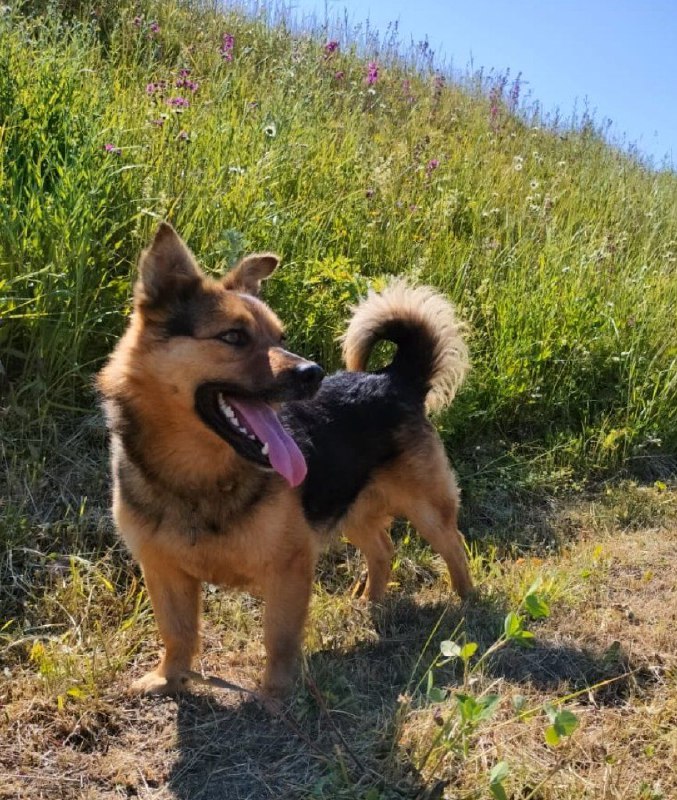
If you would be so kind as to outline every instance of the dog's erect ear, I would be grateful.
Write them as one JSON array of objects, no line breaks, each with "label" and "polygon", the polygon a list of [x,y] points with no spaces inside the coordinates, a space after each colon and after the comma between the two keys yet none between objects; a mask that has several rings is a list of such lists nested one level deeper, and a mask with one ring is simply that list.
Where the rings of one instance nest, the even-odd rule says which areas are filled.
[{"label": "dog's erect ear", "polygon": [[279,257],[272,253],[257,253],[244,257],[223,279],[223,284],[227,290],[240,291],[255,296],[259,295],[261,282],[269,277],[279,264]]},{"label": "dog's erect ear", "polygon": [[177,299],[185,298],[197,288],[202,279],[202,274],[191,251],[170,224],[162,221],[149,247],[143,251],[139,264],[140,279],[136,291],[137,302],[147,307],[158,307]]}]

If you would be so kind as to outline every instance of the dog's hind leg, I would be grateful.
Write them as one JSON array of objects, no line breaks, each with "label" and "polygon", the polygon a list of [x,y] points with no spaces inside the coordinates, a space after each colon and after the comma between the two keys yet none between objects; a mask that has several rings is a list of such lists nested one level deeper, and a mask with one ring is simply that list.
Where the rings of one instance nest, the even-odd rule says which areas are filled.
[{"label": "dog's hind leg", "polygon": [[473,586],[465,550],[464,539],[458,528],[459,492],[454,474],[450,467],[441,441],[430,425],[407,432],[409,443],[399,458],[393,462],[374,479],[374,507],[389,513],[394,517],[402,517],[409,520],[421,535],[444,560],[447,565],[453,587],[462,598],[469,596]]},{"label": "dog's hind leg", "polygon": [[446,491],[441,487],[435,491],[430,491],[428,495],[417,499],[405,513],[419,533],[444,560],[448,568],[453,587],[462,599],[471,593],[473,586],[464,545],[464,539],[457,526],[458,496],[453,476],[449,475]]},{"label": "dog's hind leg", "polygon": [[190,670],[193,658],[198,649],[199,633],[200,581],[172,565],[159,561],[152,563],[142,563],[145,581],[151,600],[160,634],[165,647],[165,652],[158,667],[132,684],[132,691],[148,694],[173,694],[183,689],[187,681],[185,671]]},{"label": "dog's hind leg", "polygon": [[363,552],[367,562],[367,581],[361,596],[372,602],[380,602],[384,597],[391,572],[391,564],[394,551],[394,547],[389,532],[392,518],[388,515],[374,513],[361,516],[352,515],[343,531],[349,542]]}]

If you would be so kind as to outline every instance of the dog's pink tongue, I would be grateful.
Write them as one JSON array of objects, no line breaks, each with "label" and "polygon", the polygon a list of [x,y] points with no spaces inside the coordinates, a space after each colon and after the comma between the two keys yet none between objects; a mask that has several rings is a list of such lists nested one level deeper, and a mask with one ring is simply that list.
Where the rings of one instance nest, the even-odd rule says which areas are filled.
[{"label": "dog's pink tongue", "polygon": [[230,403],[244,422],[258,438],[269,446],[268,458],[273,468],[284,477],[292,487],[299,485],[305,478],[307,471],[307,466],[304,457],[295,441],[282,426],[275,412],[266,403],[253,403],[238,401],[229,398]]}]

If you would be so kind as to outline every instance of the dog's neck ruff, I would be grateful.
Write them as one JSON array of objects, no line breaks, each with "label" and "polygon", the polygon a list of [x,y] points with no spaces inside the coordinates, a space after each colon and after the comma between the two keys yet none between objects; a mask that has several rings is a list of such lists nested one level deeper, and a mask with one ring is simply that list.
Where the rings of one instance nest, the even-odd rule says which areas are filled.
[{"label": "dog's neck ruff", "polygon": [[283,476],[292,487],[296,487],[303,482],[307,472],[307,466],[304,456],[293,438],[283,427],[277,415],[270,406],[262,402],[248,401],[241,399],[226,398],[221,392],[218,398],[219,409],[229,423],[250,439],[261,443],[261,454],[267,457],[273,469]]}]

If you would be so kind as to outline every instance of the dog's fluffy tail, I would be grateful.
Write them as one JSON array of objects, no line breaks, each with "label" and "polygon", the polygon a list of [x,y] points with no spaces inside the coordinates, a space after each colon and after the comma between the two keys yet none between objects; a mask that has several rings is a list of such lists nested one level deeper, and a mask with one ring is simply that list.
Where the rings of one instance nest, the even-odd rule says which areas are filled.
[{"label": "dog's fluffy tail", "polygon": [[371,351],[377,342],[384,340],[393,342],[397,347],[394,358],[387,370],[401,377],[414,391],[418,391],[429,411],[440,410],[451,403],[469,368],[468,350],[463,338],[466,326],[457,319],[453,305],[430,287],[413,287],[402,279],[395,279],[380,293],[372,292],[356,307],[348,328],[342,339],[344,361],[349,371],[365,371]]}]

